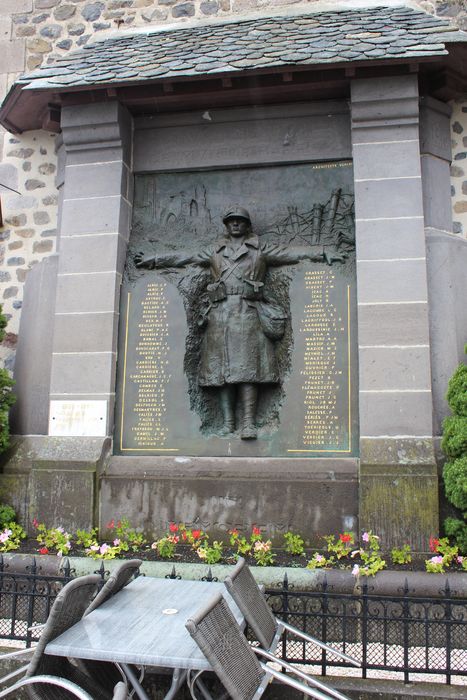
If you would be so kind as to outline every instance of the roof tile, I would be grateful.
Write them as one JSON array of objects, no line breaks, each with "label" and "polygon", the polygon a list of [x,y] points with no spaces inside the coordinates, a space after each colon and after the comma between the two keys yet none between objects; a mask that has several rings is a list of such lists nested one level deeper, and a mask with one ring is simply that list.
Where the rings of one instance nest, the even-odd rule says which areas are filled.
[{"label": "roof tile", "polygon": [[130,83],[150,78],[251,70],[264,66],[299,65],[346,62],[350,60],[364,61],[446,54],[445,43],[467,41],[467,34],[457,31],[446,21],[409,7],[373,7],[346,10],[310,13],[293,16],[247,19],[199,24],[187,27],[149,29],[146,33],[135,30],[96,40],[46,66],[22,76],[18,81],[25,89],[68,88],[72,86]]}]

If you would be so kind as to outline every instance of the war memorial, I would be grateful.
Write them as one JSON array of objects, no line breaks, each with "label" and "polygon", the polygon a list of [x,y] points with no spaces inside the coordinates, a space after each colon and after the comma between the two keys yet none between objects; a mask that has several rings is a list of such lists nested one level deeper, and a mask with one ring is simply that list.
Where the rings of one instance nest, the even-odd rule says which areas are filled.
[{"label": "war memorial", "polygon": [[16,140],[29,131],[49,131],[57,145],[58,247],[30,270],[25,284],[15,368],[18,400],[12,415],[13,446],[4,458],[0,480],[26,524],[33,514],[75,528],[106,524],[116,513],[152,533],[173,520],[196,523],[215,535],[259,524],[272,538],[290,528],[310,536],[363,528],[380,534],[388,547],[403,542],[422,552],[430,535],[439,531],[439,439],[447,380],[462,357],[467,335],[467,240],[453,232],[451,200],[451,102],[466,94],[467,34],[419,8],[391,5],[369,7],[296,7],[259,14],[113,31],[18,77],[0,109],[0,121]]}]

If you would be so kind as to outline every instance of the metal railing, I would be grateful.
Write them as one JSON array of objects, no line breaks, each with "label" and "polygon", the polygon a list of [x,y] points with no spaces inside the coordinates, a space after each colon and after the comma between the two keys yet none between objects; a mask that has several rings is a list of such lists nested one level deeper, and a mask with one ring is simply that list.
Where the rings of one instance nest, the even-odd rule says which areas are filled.
[{"label": "metal railing", "polygon": [[[467,679],[467,598],[457,598],[447,582],[437,597],[417,596],[415,591],[410,589],[406,580],[403,588],[394,595],[380,595],[372,592],[371,584],[364,582],[356,593],[333,592],[325,578],[320,589],[315,591],[295,591],[290,588],[286,576],[279,589],[267,589],[266,595],[275,614],[292,625],[352,656],[361,662],[360,677],[367,678],[369,670],[399,672],[407,684],[415,674],[441,675],[448,685],[454,676],[462,676]],[[318,666],[323,676],[347,664],[314,645],[300,641],[289,634],[283,641],[282,654],[288,662]]]},{"label": "metal railing", "polygon": [[[365,582],[356,593],[343,593],[332,589],[324,578],[320,589],[311,591],[294,590],[286,576],[278,586],[266,590],[266,595],[275,615],[313,636],[360,660],[362,667],[355,672],[365,679],[370,671],[385,671],[398,672],[406,683],[413,679],[413,674],[437,674],[449,685],[455,676],[467,676],[467,598],[458,597],[457,592],[451,591],[448,581],[438,597],[418,596],[407,584],[394,595],[383,595],[372,592],[371,584]],[[30,628],[45,621],[55,598],[60,589],[75,576],[66,559],[60,576],[44,574],[34,557],[23,572],[11,572],[0,555],[0,639],[23,641],[28,646],[38,638],[39,633]],[[316,646],[293,637],[289,633],[282,640],[282,655],[288,662],[314,666],[324,676],[346,666],[344,662]],[[103,582],[108,573],[102,562],[98,570]],[[216,580],[209,569],[203,580],[211,581]],[[181,578],[174,567],[168,578]]]}]

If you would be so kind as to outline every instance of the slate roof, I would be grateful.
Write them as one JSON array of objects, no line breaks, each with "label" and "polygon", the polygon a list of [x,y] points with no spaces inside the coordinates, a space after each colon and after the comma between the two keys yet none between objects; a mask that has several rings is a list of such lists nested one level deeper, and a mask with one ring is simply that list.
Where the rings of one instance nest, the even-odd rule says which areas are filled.
[{"label": "slate roof", "polygon": [[411,7],[393,6],[342,10],[199,24],[141,31],[127,32],[90,43],[78,50],[57,59],[53,63],[21,77],[18,83],[28,90],[107,85],[122,83],[131,84],[156,79],[244,71],[288,65],[292,66],[392,59],[416,59],[428,56],[446,55],[446,43],[467,40],[467,34],[457,31],[445,21]]}]

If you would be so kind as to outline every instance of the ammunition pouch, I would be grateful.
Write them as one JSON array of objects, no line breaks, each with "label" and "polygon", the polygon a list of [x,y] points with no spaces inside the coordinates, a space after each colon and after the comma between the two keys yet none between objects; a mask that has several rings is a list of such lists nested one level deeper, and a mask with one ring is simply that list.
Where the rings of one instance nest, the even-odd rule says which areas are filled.
[{"label": "ammunition pouch", "polygon": [[254,301],[259,301],[263,299],[263,293],[264,283],[260,281],[256,280],[249,279],[243,278],[243,286],[242,297],[247,300]]},{"label": "ammunition pouch", "polygon": [[275,304],[258,301],[255,304],[262,329],[266,337],[275,341],[279,340],[284,336],[286,324],[287,315],[281,307]]},{"label": "ammunition pouch", "polygon": [[215,303],[221,301],[222,301],[227,297],[225,285],[222,281],[211,283],[207,285],[207,295],[211,303]]}]

